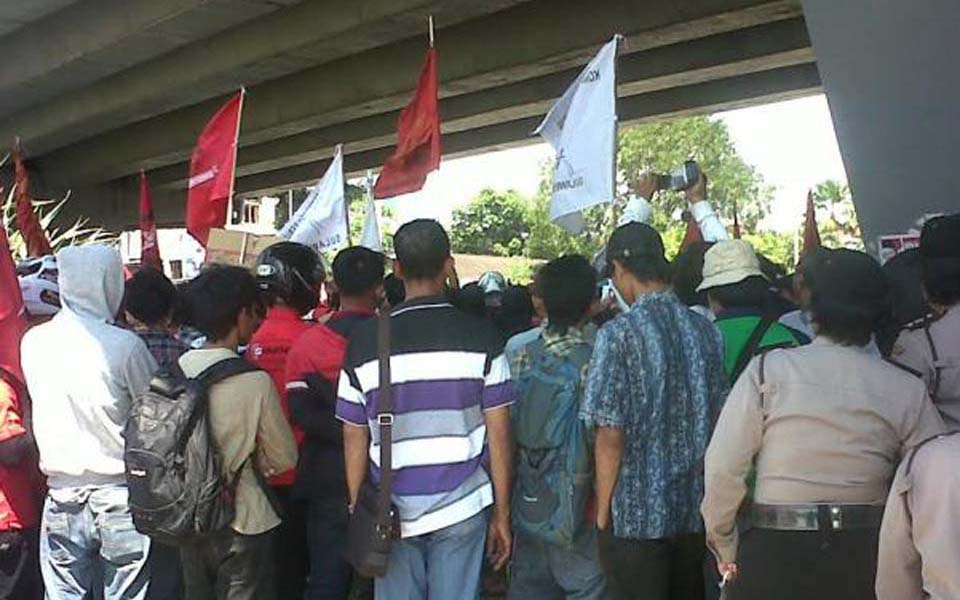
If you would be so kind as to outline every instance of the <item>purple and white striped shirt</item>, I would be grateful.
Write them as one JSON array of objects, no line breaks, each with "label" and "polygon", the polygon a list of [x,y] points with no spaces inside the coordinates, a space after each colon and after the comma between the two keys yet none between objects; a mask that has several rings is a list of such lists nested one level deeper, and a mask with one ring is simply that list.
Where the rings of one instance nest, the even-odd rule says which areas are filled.
[{"label": "purple and white striped shirt", "polygon": [[[442,298],[422,298],[400,305],[391,314],[391,376],[393,396],[393,499],[400,512],[402,537],[418,536],[465,521],[493,503],[492,484],[484,466],[486,455],[486,430],[484,412],[509,406],[514,401],[508,366],[499,337],[488,322],[462,313]],[[379,479],[379,433],[376,423],[379,395],[379,373],[376,319],[358,328],[350,340],[339,384],[337,417],[349,425],[371,428],[370,462],[373,479]]]}]

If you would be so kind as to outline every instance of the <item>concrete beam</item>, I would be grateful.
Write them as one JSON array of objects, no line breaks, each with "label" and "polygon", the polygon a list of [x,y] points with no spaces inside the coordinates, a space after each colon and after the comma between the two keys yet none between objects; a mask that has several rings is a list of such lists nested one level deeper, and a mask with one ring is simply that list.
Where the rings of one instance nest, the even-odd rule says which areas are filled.
[{"label": "concrete beam", "polygon": [[[760,71],[813,62],[814,58],[803,19],[791,19],[625,55],[618,59],[619,95],[623,97]],[[238,177],[329,158],[335,145],[344,142],[347,154],[393,145],[395,138],[395,126],[399,111],[387,113],[242,148],[238,154]],[[578,73],[580,69],[569,69],[561,72],[499,87],[447,98],[441,101],[444,135],[545,113]],[[185,162],[149,172],[153,186],[185,186],[190,163]]]},{"label": "concrete beam", "polygon": [[[42,105],[7,117],[0,126],[0,140],[17,132],[35,153],[43,153],[87,137],[165,112],[182,108],[234,90],[243,85],[251,86],[273,78],[425,32],[427,15],[434,14],[441,24],[451,24],[527,0],[496,0],[481,2],[469,0],[361,0],[348,4],[318,0],[308,0],[289,8],[250,21],[208,39],[202,39]],[[113,23],[97,4],[77,6],[105,23]],[[237,0],[217,0],[233,3]]]},{"label": "concrete beam", "polygon": [[[618,115],[623,125],[634,125],[695,114],[711,113],[784,100],[816,93],[822,90],[816,65],[810,63],[663,90],[620,99],[618,103]],[[545,114],[460,132],[443,137],[443,150],[445,159],[513,145],[539,142],[529,135]],[[235,189],[238,195],[253,196],[304,185],[313,185],[329,164],[329,159],[236,179]],[[344,156],[344,167],[346,172],[357,174],[369,169],[378,168],[394,150],[392,146]]]},{"label": "concrete beam", "polygon": [[[583,64],[602,42],[618,29],[627,35],[625,50],[631,52],[798,16],[799,8],[792,0],[758,4],[756,0],[704,0],[691,5],[662,0],[640,3],[629,0],[605,0],[585,11],[581,0],[555,0],[532,2],[438,31],[443,97],[454,96],[559,71]],[[241,147],[398,109],[407,101],[423,56],[424,40],[419,37],[358,54],[253,87],[246,106],[241,135]],[[37,163],[64,184],[108,179],[134,172],[141,167],[156,168],[188,159],[197,132],[224,98],[220,98],[146,120],[44,156]],[[48,126],[54,130],[63,116],[49,115]]]},{"label": "concrete beam", "polygon": [[[95,3],[81,3],[69,6],[2,38],[4,67],[0,72],[0,115],[48,100],[53,96],[89,83],[236,24],[242,19],[249,19],[277,9],[277,5],[261,2],[222,0],[99,0]],[[204,12],[209,13],[219,7],[217,19],[207,18],[199,25],[175,35],[167,30],[185,16],[196,22],[201,21]],[[229,3],[231,11],[223,10]]]},{"label": "concrete beam", "polygon": [[[804,64],[642,94],[620,100],[618,110],[624,124],[642,124],[660,119],[721,111],[808,95],[820,92],[820,80],[815,64]],[[69,204],[67,213],[87,216],[97,223],[114,230],[136,227],[138,190],[135,176],[75,190],[74,201]],[[540,140],[529,135],[543,115],[525,118],[445,135],[443,139],[444,160],[485,151],[532,143]],[[236,185],[238,195],[250,197],[313,184],[329,165],[329,158],[308,163],[239,178]],[[154,206],[158,221],[168,225],[182,224],[185,196],[183,189],[164,189],[153,186]],[[388,146],[350,154],[345,157],[345,171],[358,175],[367,169],[379,167],[394,149]]]}]

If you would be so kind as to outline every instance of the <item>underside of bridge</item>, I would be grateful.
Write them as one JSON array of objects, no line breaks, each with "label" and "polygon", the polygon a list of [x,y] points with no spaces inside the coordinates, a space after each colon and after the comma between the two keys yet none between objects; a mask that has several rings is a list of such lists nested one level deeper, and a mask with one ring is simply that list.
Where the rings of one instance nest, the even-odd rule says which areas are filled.
[{"label": "underside of bridge", "polygon": [[427,15],[434,15],[440,72],[445,158],[531,141],[530,131],[596,50],[616,32],[626,36],[618,64],[619,116],[626,123],[720,110],[817,92],[821,83],[799,1],[787,0],[351,0],[34,0],[0,3],[0,47],[5,55],[0,74],[0,141],[21,136],[37,197],[54,197],[73,189],[70,211],[115,229],[136,223],[137,172],[144,167],[153,186],[157,217],[167,224],[182,219],[189,156],[200,129],[222,101],[241,86],[248,88],[241,131],[236,190],[246,196],[302,185],[321,175],[336,143],[344,143],[348,172],[378,167],[393,148],[397,115],[411,95],[426,47]]}]

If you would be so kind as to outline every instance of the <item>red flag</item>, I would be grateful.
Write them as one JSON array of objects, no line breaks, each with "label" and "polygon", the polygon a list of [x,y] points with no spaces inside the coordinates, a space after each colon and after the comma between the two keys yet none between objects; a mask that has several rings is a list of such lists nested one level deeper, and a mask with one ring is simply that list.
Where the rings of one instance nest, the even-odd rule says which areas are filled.
[{"label": "red flag", "polygon": [[15,194],[17,227],[24,241],[29,257],[43,256],[53,254],[50,244],[35,212],[29,192],[29,185],[28,174],[22,160],[19,138],[17,139],[13,151],[15,170]]},{"label": "red flag", "polygon": [[686,231],[679,250],[682,251],[687,248],[690,244],[703,241],[702,233],[696,220],[688,211],[684,211],[683,218],[686,222]]},{"label": "red flag", "polygon": [[803,236],[804,245],[803,246],[803,253],[805,254],[811,250],[815,250],[821,247],[821,240],[816,219],[813,191],[808,191],[805,222]]},{"label": "red flag", "polygon": [[141,169],[140,178],[139,224],[141,233],[141,266],[155,269],[161,272],[163,271],[163,265],[160,255],[156,227],[154,219],[152,203],[145,172]]},{"label": "red flag", "polygon": [[428,51],[422,68],[414,97],[401,113],[399,118],[396,150],[384,165],[374,189],[374,198],[387,198],[420,190],[424,184],[428,173],[439,168],[441,152],[440,143],[440,121],[437,96],[438,84],[435,49],[431,47]]},{"label": "red flag", "polygon": [[189,233],[205,247],[211,228],[225,226],[229,201],[232,196],[240,120],[244,91],[241,90],[217,111],[199,136],[191,161],[186,212],[186,223]]},{"label": "red flag", "polygon": [[0,227],[0,368],[4,369],[23,382],[23,376],[20,364],[20,341],[26,329],[26,323],[24,305],[19,284],[6,233],[3,227]]},{"label": "red flag", "polygon": [[734,202],[733,209],[734,218],[733,229],[733,235],[734,239],[742,239],[742,234],[739,219],[737,204]]}]

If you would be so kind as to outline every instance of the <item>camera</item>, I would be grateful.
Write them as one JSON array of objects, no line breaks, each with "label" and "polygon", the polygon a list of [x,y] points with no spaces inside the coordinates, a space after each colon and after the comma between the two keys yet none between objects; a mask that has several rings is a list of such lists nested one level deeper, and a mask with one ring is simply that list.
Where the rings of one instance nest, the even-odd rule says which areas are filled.
[{"label": "camera", "polygon": [[687,160],[683,166],[668,174],[663,174],[657,175],[657,190],[665,190],[684,191],[689,189],[695,185],[700,178],[701,172],[698,163],[694,160]]}]

